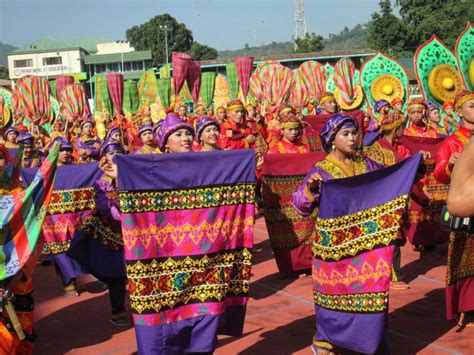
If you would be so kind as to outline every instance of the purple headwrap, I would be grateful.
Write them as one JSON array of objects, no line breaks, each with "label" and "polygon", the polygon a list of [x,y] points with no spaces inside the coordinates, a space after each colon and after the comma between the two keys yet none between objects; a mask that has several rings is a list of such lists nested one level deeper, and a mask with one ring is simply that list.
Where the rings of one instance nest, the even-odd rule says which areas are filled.
[{"label": "purple headwrap", "polygon": [[434,105],[431,101],[426,100],[425,103],[425,105],[429,112],[430,111],[437,110],[439,111],[439,108]]},{"label": "purple headwrap", "polygon": [[152,126],[148,124],[144,124],[139,127],[138,135],[140,138],[142,134],[146,132],[153,132],[153,126]]},{"label": "purple headwrap", "polygon": [[159,120],[154,124],[153,129],[153,134],[155,134],[155,137],[158,133],[158,131],[161,126],[163,123],[164,119],[161,119]]},{"label": "purple headwrap", "polygon": [[320,135],[321,142],[325,151],[330,153],[332,143],[334,140],[337,133],[340,129],[355,127],[357,130],[359,127],[356,119],[349,115],[340,113],[336,113],[326,123],[323,129],[321,130]]},{"label": "purple headwrap", "polygon": [[8,133],[13,132],[14,132],[18,135],[19,134],[18,130],[14,127],[13,126],[9,126],[4,132],[4,137],[5,139],[8,134]]},{"label": "purple headwrap", "polygon": [[82,130],[83,126],[87,123],[89,123],[93,126],[91,127],[94,127],[94,121],[90,120],[89,120],[85,119],[87,120],[82,120],[80,123],[80,127]]},{"label": "purple headwrap", "polygon": [[17,143],[21,145],[33,145],[34,143],[34,138],[30,133],[26,131],[23,131],[19,133]]},{"label": "purple headwrap", "polygon": [[121,132],[120,128],[116,127],[114,127],[109,130],[107,134],[106,139],[109,140],[114,133],[118,133],[121,134]]},{"label": "purple headwrap", "polygon": [[375,103],[374,108],[375,112],[379,113],[382,108],[387,105],[391,105],[390,104],[387,100],[383,99],[379,100]]},{"label": "purple headwrap", "polygon": [[[61,144],[61,150],[65,149],[72,150],[73,150],[73,148],[70,142],[67,138],[61,137],[56,137],[53,142],[60,142]],[[51,147],[53,146],[52,144]]]},{"label": "purple headwrap", "polygon": [[176,114],[172,113],[167,115],[158,131],[157,139],[158,147],[163,151],[168,139],[169,135],[180,129],[184,128],[190,130],[194,137],[194,131],[192,126],[181,119],[182,118]]},{"label": "purple headwrap", "polygon": [[124,149],[121,143],[117,142],[113,140],[109,140],[105,141],[101,148],[100,155],[102,157],[111,152],[118,152],[121,154],[125,153],[124,152]]},{"label": "purple headwrap", "polygon": [[198,140],[206,127],[210,125],[215,125],[220,131],[220,126],[218,122],[215,120],[207,116],[203,116],[197,123],[196,126],[196,136]]}]

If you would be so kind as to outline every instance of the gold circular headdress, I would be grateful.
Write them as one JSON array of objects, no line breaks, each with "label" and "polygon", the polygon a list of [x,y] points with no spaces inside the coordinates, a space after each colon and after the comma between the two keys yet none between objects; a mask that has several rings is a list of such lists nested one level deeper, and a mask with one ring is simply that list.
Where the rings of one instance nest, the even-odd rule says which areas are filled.
[{"label": "gold circular headdress", "polygon": [[370,89],[371,90],[371,94],[374,100],[377,101],[384,99],[390,102],[395,98],[403,99],[405,92],[402,81],[396,77],[390,74],[385,74],[377,77],[373,82]]},{"label": "gold circular headdress", "polygon": [[342,99],[340,90],[337,86],[334,90],[334,96],[339,106],[342,110],[347,111],[353,110],[361,106],[362,102],[364,98],[363,90],[361,85],[357,85],[355,88],[357,95],[354,101],[350,105],[346,104]]},{"label": "gold circular headdress", "polygon": [[450,101],[454,101],[456,94],[462,90],[463,86],[462,80],[457,70],[453,67],[446,64],[442,64],[435,67],[430,73],[428,77],[428,83],[429,89],[431,93],[437,100],[441,102]]}]

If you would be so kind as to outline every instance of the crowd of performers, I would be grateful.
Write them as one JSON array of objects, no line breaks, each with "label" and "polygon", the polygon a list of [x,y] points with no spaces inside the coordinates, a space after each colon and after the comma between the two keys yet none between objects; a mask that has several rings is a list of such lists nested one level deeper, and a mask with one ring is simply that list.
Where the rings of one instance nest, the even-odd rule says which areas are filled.
[{"label": "crowd of performers", "polygon": [[[39,167],[53,141],[61,142],[58,166],[98,161],[102,174],[96,181],[95,207],[92,216],[61,252],[48,254],[60,276],[66,298],[80,295],[76,289],[76,277],[85,273],[91,273],[105,284],[109,291],[112,316],[109,321],[116,326],[129,326],[130,321],[125,309],[126,286],[127,282],[123,252],[120,248],[106,245],[95,238],[88,238],[88,233],[99,233],[106,228],[117,236],[116,245],[121,237],[120,208],[117,196],[117,168],[112,157],[117,154],[167,154],[188,152],[242,149],[255,149],[257,153],[257,177],[261,180],[261,168],[266,156],[276,154],[299,154],[312,152],[318,149],[306,117],[289,107],[284,107],[274,116],[261,115],[260,107],[245,105],[239,100],[233,100],[225,107],[218,107],[212,113],[198,108],[195,115],[189,115],[185,106],[177,107],[154,125],[148,117],[142,117],[137,130],[137,141],[129,142],[119,127],[110,127],[105,140],[101,141],[95,134],[94,121],[84,119],[68,129],[59,126],[51,135],[38,131],[31,133],[24,127],[7,127],[3,134],[4,144],[0,146],[1,183],[4,192],[22,188],[11,164],[11,150],[20,148],[19,165],[24,168]],[[327,156],[309,170],[304,181],[293,194],[293,206],[303,216],[309,216],[319,204],[321,182],[359,175],[396,164],[413,154],[401,143],[401,138],[406,136],[433,138],[446,137],[435,157],[422,150],[423,160],[435,159],[434,177],[444,184],[449,184],[451,173],[458,157],[474,131],[474,92],[463,91],[454,102],[445,103],[442,113],[431,103],[418,99],[410,99],[405,113],[401,109],[402,100],[396,99],[390,103],[382,99],[375,104],[377,118],[365,114],[361,121],[349,113],[341,112],[332,92],[322,95],[315,116],[328,118],[319,134],[320,143]],[[460,325],[472,325],[472,312],[474,308],[474,286],[472,274],[458,272],[454,253],[449,252],[446,300],[448,318],[460,319]],[[31,279],[17,284],[14,291],[17,296],[15,305],[28,337],[22,342],[16,341],[7,316],[3,316],[0,331],[2,346],[10,343],[12,353],[28,352],[35,337],[32,327],[33,300],[31,296],[32,286]],[[410,287],[403,280],[400,268],[400,246],[406,242],[406,236],[400,231],[393,262],[392,289],[403,289]],[[430,197],[421,180],[417,181],[411,193],[413,203],[420,206]],[[339,351],[316,331],[313,349],[318,353]],[[453,233],[448,242],[450,251],[456,250],[457,234]],[[362,140],[361,132],[375,134],[370,143]],[[51,222],[47,225],[48,233],[56,233],[55,228],[60,225]],[[290,267],[279,267],[286,274],[299,271]],[[463,255],[471,261],[474,255]],[[425,248],[437,244],[427,242]],[[424,248],[422,243],[412,248]],[[438,228],[435,221],[431,227]],[[465,252],[474,252],[466,247]]]}]

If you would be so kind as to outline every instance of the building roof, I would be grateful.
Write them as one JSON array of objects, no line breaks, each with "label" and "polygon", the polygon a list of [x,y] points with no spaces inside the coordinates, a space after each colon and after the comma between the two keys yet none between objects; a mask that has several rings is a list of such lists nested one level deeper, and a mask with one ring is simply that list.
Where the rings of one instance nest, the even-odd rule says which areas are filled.
[{"label": "building roof", "polygon": [[111,42],[111,40],[107,38],[103,37],[86,37],[86,38],[63,40],[59,40],[51,38],[44,38],[33,42],[23,47],[19,48],[15,50],[10,53],[11,55],[18,54],[34,53],[50,51],[69,50],[82,48],[83,49],[90,53],[94,53],[97,52],[97,44],[102,43]]},{"label": "building roof", "polygon": [[152,55],[150,50],[146,50],[144,51],[136,51],[120,53],[107,54],[103,54],[99,55],[100,54],[88,55],[84,56],[84,63],[88,65],[92,64],[121,63],[123,54],[123,61],[129,62],[132,61],[137,61],[150,60],[152,59]]},{"label": "building roof", "polygon": [[[339,51],[323,52],[301,53],[278,54],[266,56],[254,56],[254,62],[262,62],[270,60],[275,60],[281,62],[316,60],[327,60],[344,57],[368,57],[376,54],[376,51],[371,49],[355,49],[353,50]],[[210,67],[223,66],[227,63],[231,62],[234,58],[224,58],[220,59],[199,61],[199,62],[203,68]]]},{"label": "building roof", "polygon": [[[123,74],[123,79],[126,80],[139,80],[145,71],[132,71],[130,72],[122,72],[124,73],[116,72],[112,72],[115,74]],[[96,74],[92,76],[92,78],[88,80],[90,81],[91,80],[94,82],[96,76],[100,74]],[[105,73],[99,73],[102,74],[107,74]]]}]

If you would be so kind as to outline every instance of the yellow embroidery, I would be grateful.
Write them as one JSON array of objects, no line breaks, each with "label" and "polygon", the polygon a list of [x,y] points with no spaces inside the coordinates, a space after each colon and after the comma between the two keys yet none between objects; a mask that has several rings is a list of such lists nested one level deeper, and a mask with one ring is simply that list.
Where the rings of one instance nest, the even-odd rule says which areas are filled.
[{"label": "yellow embroidery", "polygon": [[388,245],[396,239],[400,228],[401,220],[408,199],[408,195],[403,195],[395,199],[384,204],[362,211],[341,217],[325,219],[317,218],[316,223],[316,238],[312,248],[315,256],[319,259],[325,260],[327,259],[338,260],[350,256],[354,256],[362,251],[371,250],[378,245]]},{"label": "yellow embroidery", "polygon": [[365,158],[356,156],[352,159],[353,165],[349,167],[337,159],[329,155],[323,160],[315,165],[321,168],[325,171],[329,173],[334,179],[340,178],[344,178],[362,174],[367,173],[367,169],[365,163]]},{"label": "yellow embroidery", "polygon": [[359,272],[355,266],[348,266],[344,275],[336,270],[332,270],[329,276],[320,267],[319,272],[313,272],[313,281],[325,286],[337,287],[339,285],[351,286],[354,282],[365,282],[368,280],[372,280],[376,282],[383,277],[389,277],[391,273],[391,266],[381,257],[376,264],[375,268],[367,262],[364,262]]},{"label": "yellow embroidery", "polygon": [[232,238],[243,233],[248,229],[252,229],[254,224],[254,218],[250,217],[243,219],[239,217],[232,220],[226,220],[225,222],[221,219],[214,221],[210,223],[206,221],[196,226],[187,222],[180,226],[178,226],[168,223],[165,225],[154,225],[150,224],[147,228],[142,228],[128,229],[122,228],[124,244],[127,249],[132,249],[137,242],[141,243],[147,248],[153,239],[161,248],[171,239],[176,246],[180,246],[185,239],[193,241],[195,245],[199,245],[204,237],[207,237],[211,242],[215,242],[219,236],[225,236],[228,238]]},{"label": "yellow embroidery", "polygon": [[243,296],[248,294],[250,282],[251,252],[245,248],[239,251],[221,252],[212,256],[208,255],[190,256],[182,258],[170,258],[163,260],[154,259],[146,261],[127,261],[127,271],[131,305],[133,310],[138,313],[149,312],[158,312],[163,309],[169,309],[191,303],[208,301],[213,302],[219,302],[227,296]]}]

